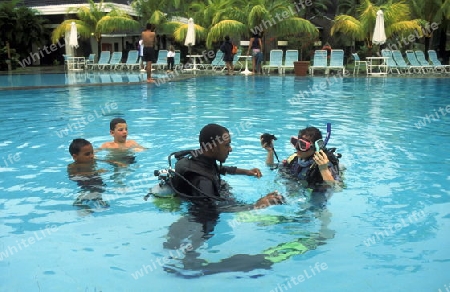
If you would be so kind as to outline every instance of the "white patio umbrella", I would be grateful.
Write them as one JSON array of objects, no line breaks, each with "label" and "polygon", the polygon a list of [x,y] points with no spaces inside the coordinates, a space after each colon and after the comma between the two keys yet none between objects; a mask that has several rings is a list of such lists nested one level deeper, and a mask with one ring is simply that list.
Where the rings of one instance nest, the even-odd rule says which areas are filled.
[{"label": "white patio umbrella", "polygon": [[377,13],[376,21],[373,36],[372,42],[377,45],[381,45],[385,43],[386,41],[386,37],[384,23],[384,15],[382,10],[378,10]]},{"label": "white patio umbrella", "polygon": [[189,55],[191,52],[191,47],[195,45],[195,27],[194,20],[191,18],[189,18],[188,23],[188,27],[185,42],[185,46],[188,46],[189,50]]},{"label": "white patio umbrella", "polygon": [[78,49],[78,37],[77,28],[75,22],[72,22],[71,25],[70,33],[69,38],[69,46],[76,49],[77,47]]}]

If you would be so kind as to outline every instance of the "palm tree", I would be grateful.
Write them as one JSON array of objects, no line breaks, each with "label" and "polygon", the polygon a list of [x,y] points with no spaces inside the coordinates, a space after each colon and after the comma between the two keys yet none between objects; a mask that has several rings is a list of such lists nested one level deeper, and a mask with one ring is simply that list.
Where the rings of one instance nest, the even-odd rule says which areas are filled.
[{"label": "palm tree", "polygon": [[[253,34],[254,33],[263,32],[263,40],[267,47],[271,47],[266,44],[268,39],[270,40],[276,37],[279,38],[291,38],[299,40],[302,42],[302,52],[311,42],[318,37],[319,32],[315,25],[308,20],[304,18],[307,13],[308,6],[304,7],[294,4],[290,1],[274,0],[276,1],[254,0],[249,3],[247,8],[249,12],[245,12],[248,14],[247,24]],[[264,50],[266,59],[269,52],[269,50]],[[269,23],[267,20],[273,20]]]},{"label": "palm tree", "polygon": [[[69,13],[74,11],[79,19],[69,19],[64,21],[53,30],[52,37],[52,41],[56,43],[63,36],[70,30],[70,26],[72,22],[76,23],[78,33],[81,38],[88,39],[92,35],[96,38],[98,45],[98,52],[101,52],[101,35],[105,33],[112,33],[117,31],[130,30],[136,31],[140,28],[140,24],[129,15],[112,5],[105,5],[103,0],[95,4],[93,0],[88,0],[89,6],[78,7],[74,9],[69,9]],[[105,12],[105,10],[110,10],[110,12]]]},{"label": "palm tree", "polygon": [[[309,34],[313,36],[318,36],[318,29],[309,20],[299,17],[298,12],[302,11],[301,7],[293,5],[291,1],[277,0],[254,0],[248,3],[248,16],[247,25],[255,30],[257,27],[264,30],[264,34],[274,36],[282,37],[288,35],[303,33]],[[273,20],[269,23],[267,20]]]},{"label": "palm tree", "polygon": [[[229,15],[233,12],[232,5],[241,0],[211,0],[207,2],[198,2],[190,4],[188,7],[184,8],[183,13],[178,13],[176,16],[187,19],[191,17],[194,19],[195,24],[196,40],[202,41],[203,40],[207,40],[207,47],[212,48],[212,41],[208,41],[209,33],[213,22],[217,22],[217,18],[226,21],[221,24],[233,22],[236,21],[228,19]],[[172,34],[176,42],[183,42],[187,33],[187,23],[184,21],[172,21],[163,22],[160,26],[163,31]],[[220,40],[227,34],[234,34],[236,31],[230,26],[226,26],[226,30],[220,38]],[[240,27],[243,32],[245,28]],[[242,25],[240,22],[238,25]]]},{"label": "palm tree", "polygon": [[395,3],[390,2],[379,6],[372,4],[370,0],[363,0],[357,8],[358,17],[356,17],[349,15],[339,15],[335,17],[335,22],[331,30],[331,35],[340,32],[355,40],[365,41],[367,47],[372,48],[372,37],[375,25],[376,16],[376,12],[380,9],[384,12],[385,28],[387,38],[395,36],[401,36],[407,33],[414,34],[416,30],[420,30],[420,20],[410,20],[411,16],[410,9],[408,5],[403,1]]},{"label": "palm tree", "polygon": [[[247,38],[250,32],[264,32],[264,36],[274,36],[281,37],[291,35],[308,34],[313,38],[318,36],[318,30],[312,23],[305,19],[300,17],[298,13],[300,10],[289,0],[253,0],[249,2],[244,0],[207,0],[205,1],[197,1],[188,5],[179,4],[179,6],[173,5],[171,16],[177,16],[185,18],[193,18],[196,25],[196,38],[200,40],[206,40],[206,46],[211,49],[214,43],[222,41],[224,36],[228,35],[236,39]],[[169,21],[168,14],[164,13],[167,5],[164,1],[150,3],[144,0],[136,0],[135,7],[146,10],[138,13],[143,19],[147,19],[152,23],[160,25],[158,31],[162,30],[164,32],[172,34],[176,41],[183,42],[187,31],[187,24],[180,21]]]},{"label": "palm tree", "polygon": [[338,14],[342,14],[356,16],[357,14],[357,10],[356,10],[359,4],[359,0],[340,0],[338,6]]},{"label": "palm tree", "polygon": [[183,13],[186,9],[188,4],[180,0],[162,0],[158,1],[140,0],[133,0],[131,4],[136,13],[139,17],[142,26],[145,26],[146,23],[151,23],[156,25],[160,25],[173,16],[177,16]]},{"label": "palm tree", "polygon": [[13,48],[23,57],[29,54],[32,44],[35,43],[40,44],[44,39],[46,31],[44,27],[45,21],[39,14],[37,10],[31,9],[21,4],[20,0],[14,0],[12,1],[0,3],[0,40],[9,42],[11,48]]},{"label": "palm tree", "polygon": [[318,30],[311,22],[298,16],[296,6],[287,0],[253,0],[249,2],[242,0],[210,0],[207,6],[201,3],[192,6],[192,9],[198,14],[201,23],[207,25],[208,29],[208,34],[206,40],[207,47],[211,47],[214,42],[221,41],[225,35],[228,35],[240,38],[243,36],[248,37],[249,33],[262,33],[266,36],[274,36],[281,37],[295,34],[304,33],[309,34],[313,37],[318,36]]},{"label": "palm tree", "polygon": [[445,49],[446,39],[446,34],[449,22],[450,16],[450,0],[431,0],[427,1],[411,0],[409,4],[414,15],[418,18],[424,20],[421,22],[422,30],[424,34],[425,46],[425,54],[427,54],[429,49],[431,40],[434,36],[434,29],[430,29],[430,24],[434,23],[439,25],[440,30],[441,34],[440,43],[441,41],[440,47]]}]

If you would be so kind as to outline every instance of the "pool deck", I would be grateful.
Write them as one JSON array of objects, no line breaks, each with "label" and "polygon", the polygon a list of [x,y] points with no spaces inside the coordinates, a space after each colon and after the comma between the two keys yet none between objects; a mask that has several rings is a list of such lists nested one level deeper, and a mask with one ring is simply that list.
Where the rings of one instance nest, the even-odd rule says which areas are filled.
[{"label": "pool deck", "polygon": [[[16,75],[34,75],[57,74],[64,74],[67,81],[60,84],[44,85],[13,85],[3,86],[0,82],[0,91],[7,90],[17,90],[75,86],[95,86],[116,85],[145,84],[157,86],[167,83],[181,81],[198,77],[227,75],[222,71],[203,70],[191,71],[175,71],[171,74],[164,71],[152,71],[155,76],[156,83],[147,83],[145,73],[137,70],[132,71],[122,70],[96,70],[68,71],[61,65],[59,66],[31,66],[23,68],[18,68],[12,71],[0,71],[0,77],[5,76],[12,78]],[[450,73],[434,74],[391,74],[383,76],[368,76],[365,74],[354,75],[350,74],[344,76],[351,78],[411,78],[446,78],[450,77]],[[275,73],[268,75],[255,75],[258,76],[294,76],[293,72],[281,75]],[[332,77],[329,75],[321,75],[313,76],[307,75],[306,78],[323,77]],[[248,76],[241,74],[236,70],[234,76]]]},{"label": "pool deck", "polygon": [[[35,86],[31,85],[23,86],[2,86],[0,83],[0,91],[5,90],[22,90],[27,89],[54,88],[72,86],[92,86],[119,85],[142,84],[154,85],[159,86],[164,83],[180,81],[200,76],[222,74],[216,72],[198,71],[194,74],[190,72],[183,72],[175,71],[172,73],[167,73],[164,71],[154,71],[152,72],[155,76],[156,83],[147,83],[146,80],[145,72],[138,71],[114,70],[95,70],[69,71],[65,70],[64,66],[39,66],[31,67],[19,68],[12,71],[0,71],[0,76],[8,76],[14,78],[13,76],[22,75],[63,74],[67,76],[67,79],[72,79],[73,83],[66,83],[54,85],[39,85]],[[100,80],[99,76],[107,76],[120,78],[123,77],[130,77],[128,81],[114,80]],[[90,80],[90,82],[85,81]]]}]

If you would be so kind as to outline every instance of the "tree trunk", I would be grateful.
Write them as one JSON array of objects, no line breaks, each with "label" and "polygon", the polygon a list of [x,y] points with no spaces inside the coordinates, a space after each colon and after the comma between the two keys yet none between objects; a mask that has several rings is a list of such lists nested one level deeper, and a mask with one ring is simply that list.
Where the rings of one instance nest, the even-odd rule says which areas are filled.
[{"label": "tree trunk", "polygon": [[101,50],[101,42],[102,38],[100,36],[97,40],[97,50],[98,58],[100,58]]},{"label": "tree trunk", "polygon": [[428,60],[428,51],[430,47],[430,45],[431,37],[424,37],[424,43],[425,47],[424,51],[426,59]]},{"label": "tree trunk", "polygon": [[443,64],[448,64],[448,56],[446,51],[447,33],[447,29],[446,31],[447,25],[447,21],[445,20],[443,20],[440,27],[441,27],[440,32],[440,39],[439,48],[438,57],[441,57],[443,60]]}]

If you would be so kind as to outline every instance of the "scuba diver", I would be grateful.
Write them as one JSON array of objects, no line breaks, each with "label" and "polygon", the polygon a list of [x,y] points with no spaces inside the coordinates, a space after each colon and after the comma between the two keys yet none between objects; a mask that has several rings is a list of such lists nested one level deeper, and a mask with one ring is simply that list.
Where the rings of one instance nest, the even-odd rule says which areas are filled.
[{"label": "scuba diver", "polygon": [[[278,205],[284,202],[283,197],[276,192],[270,193],[259,199],[253,204],[247,204],[240,202],[230,194],[230,187],[221,179],[221,175],[243,175],[261,177],[260,169],[244,169],[222,165],[232,150],[231,145],[231,136],[228,129],[216,124],[208,124],[201,129],[199,136],[200,149],[175,152],[169,155],[169,169],[155,172],[159,179],[160,183],[152,189],[146,198],[150,196],[161,197],[167,196],[169,201],[174,194],[187,202],[188,214],[181,217],[169,227],[164,248],[171,250],[176,250],[184,244],[188,243],[192,246],[192,250],[186,253],[183,258],[177,259],[175,264],[168,264],[163,267],[167,272],[179,274],[185,277],[191,277],[228,271],[247,271],[259,268],[270,268],[271,262],[265,259],[265,255],[235,255],[216,263],[206,263],[204,259],[199,258],[200,254],[198,250],[206,241],[214,235],[214,229],[222,212],[228,213],[261,209],[273,205]],[[171,167],[171,159],[173,155],[177,160],[174,171]]]},{"label": "scuba diver", "polygon": [[[339,162],[340,154],[336,152],[336,148],[327,148],[326,146],[331,135],[331,124],[327,123],[327,136],[323,139],[321,131],[315,127],[307,127],[299,131],[298,136],[291,137],[290,142],[296,151],[286,159],[280,162],[274,147],[275,136],[267,133],[260,136],[260,141],[263,148],[267,150],[266,164],[272,169],[278,169],[281,177],[284,181],[286,189],[286,199],[302,202],[300,209],[305,210],[309,210],[322,212],[326,208],[326,204],[333,194],[335,190],[342,186],[341,172]],[[278,162],[274,164],[274,155]]]},{"label": "scuba diver", "polygon": [[[229,186],[221,180],[221,175],[233,175],[237,174],[250,176],[261,177],[261,171],[257,168],[249,169],[244,169],[222,165],[226,160],[229,154],[232,150],[231,145],[231,136],[228,129],[222,126],[215,124],[208,124],[201,129],[199,139],[200,149],[194,150],[188,150],[172,153],[169,157],[169,170],[155,171],[160,180],[160,184],[150,192],[159,197],[164,191],[174,193],[179,196],[192,202],[201,202],[210,201],[222,206],[237,205],[243,207],[247,210],[253,208],[257,209],[266,207],[270,205],[279,204],[283,204],[283,197],[275,192],[270,193],[259,199],[255,204],[243,206],[234,199],[227,190]],[[171,155],[177,159],[175,170],[171,169]],[[216,160],[220,163],[218,166]]]},{"label": "scuba diver", "polygon": [[274,135],[266,134],[261,135],[260,139],[262,147],[267,150],[266,164],[273,169],[280,167],[281,173],[285,176],[302,182],[303,187],[314,188],[323,183],[328,183],[340,181],[339,170],[339,162],[340,154],[335,154],[336,148],[327,149],[326,146],[331,134],[331,124],[327,124],[327,137],[322,141],[322,133],[317,127],[307,127],[300,130],[297,137],[291,137],[290,142],[297,151],[281,163],[277,164],[274,163],[274,154],[278,158],[274,148],[273,140],[277,140]]}]

